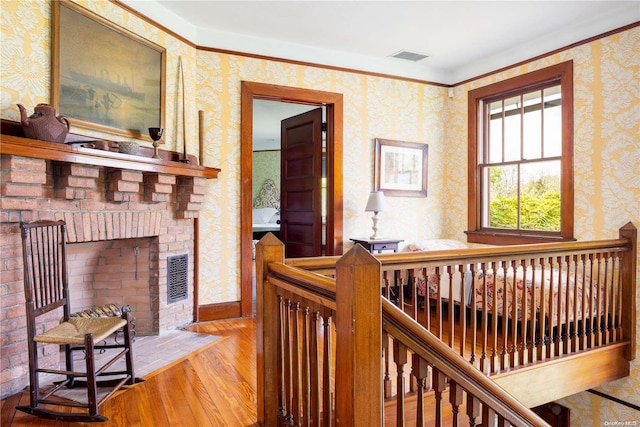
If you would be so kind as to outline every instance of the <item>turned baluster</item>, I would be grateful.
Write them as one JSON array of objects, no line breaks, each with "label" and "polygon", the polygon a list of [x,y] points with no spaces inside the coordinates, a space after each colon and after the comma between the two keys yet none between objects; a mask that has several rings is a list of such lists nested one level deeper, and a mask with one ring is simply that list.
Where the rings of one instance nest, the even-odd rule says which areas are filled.
[{"label": "turned baluster", "polygon": [[419,297],[418,295],[417,282],[415,276],[414,270],[409,268],[407,275],[407,284],[411,290],[412,318],[418,322],[418,309],[419,311],[418,302]]},{"label": "turned baluster", "polygon": [[562,260],[560,256],[558,256],[555,261],[557,268],[552,261],[551,266],[551,272],[554,271],[554,266],[558,276],[552,273],[550,276],[551,281],[550,284],[550,288],[556,292],[557,296],[554,300],[556,317],[555,321],[556,331],[553,335],[554,339],[554,357],[561,355],[563,350],[562,321],[562,285],[561,280],[562,264]]},{"label": "turned baluster", "polygon": [[442,426],[443,419],[442,408],[442,394],[445,390],[447,385],[445,375],[441,372],[434,368],[432,370],[432,377],[433,387],[435,399],[435,426],[438,427]]},{"label": "turned baluster", "polygon": [[498,302],[498,292],[499,294],[497,277],[498,269],[498,265],[494,262],[492,262],[487,266],[491,272],[493,285],[492,304],[492,326],[491,330],[492,344],[490,364],[490,373],[494,373],[498,372],[497,362],[498,354],[498,325],[500,317]]},{"label": "turned baluster", "polygon": [[[443,322],[442,303],[442,299],[440,281],[441,278],[440,267],[435,267],[435,271],[436,289],[437,289],[436,296],[436,334],[439,339],[442,340],[443,334]],[[428,278],[427,281],[427,288],[428,286]]]},{"label": "turned baluster", "polygon": [[463,390],[461,386],[451,380],[449,383],[449,391],[450,403],[452,407],[452,417],[453,427],[458,427],[459,423],[459,408],[463,401]]},{"label": "turned baluster", "polygon": [[449,296],[448,311],[448,320],[447,320],[449,329],[448,334],[448,344],[450,348],[454,349],[455,341],[454,342],[455,328],[455,321],[454,317],[455,311],[455,303],[453,287],[453,272],[450,265],[445,266],[448,279]]},{"label": "turned baluster", "polygon": [[382,339],[384,364],[384,371],[383,388],[384,398],[388,399],[392,397],[392,384],[389,371],[390,363],[390,338],[387,332],[383,331],[382,335]]},{"label": "turned baluster", "polygon": [[425,319],[425,328],[431,332],[431,312],[430,295],[430,291],[428,285],[427,268],[422,268],[422,276],[425,281],[425,288],[424,293],[423,300]]},{"label": "turned baluster", "polygon": [[535,258],[530,260],[531,276],[531,286],[532,290],[531,301],[531,322],[529,330],[530,331],[529,342],[530,342],[528,356],[528,362],[534,362],[537,356],[536,348],[540,344],[536,338],[536,334],[538,322],[542,322],[542,319],[536,311],[537,303],[537,290],[536,281],[537,279],[536,262]]},{"label": "turned baluster", "polygon": [[278,317],[279,321],[278,348],[279,349],[277,358],[278,362],[277,366],[278,372],[278,378],[280,383],[278,395],[278,415],[279,419],[284,419],[287,411],[286,402],[286,392],[285,369],[285,357],[284,357],[286,350],[285,341],[286,303],[282,296],[278,295]]},{"label": "turned baluster", "polygon": [[470,394],[467,394],[467,403],[466,407],[467,411],[467,415],[469,418],[469,427],[476,427],[476,418],[480,415],[481,403],[479,399]]},{"label": "turned baluster", "polygon": [[332,335],[332,318],[333,314],[330,309],[325,309],[323,317],[323,332],[324,340],[323,361],[323,365],[322,406],[323,404],[322,418],[324,427],[331,427],[334,414],[332,382],[333,377],[332,358],[333,358]]},{"label": "turned baluster", "polygon": [[605,345],[611,342],[611,319],[609,310],[611,304],[609,291],[612,287],[612,262],[613,258],[611,253],[608,252],[604,254],[604,261],[605,269],[602,284],[604,292],[604,296],[603,331],[604,335],[603,340]]},{"label": "turned baluster", "polygon": [[302,361],[301,365],[302,369],[302,387],[301,391],[302,405],[302,425],[306,426],[310,425],[310,369],[309,346],[309,316],[310,310],[308,304],[304,309],[302,315],[303,319],[302,324]]},{"label": "turned baluster", "polygon": [[320,398],[321,394],[320,385],[320,367],[318,362],[319,354],[319,335],[318,333],[320,312],[314,311],[311,317],[310,338],[309,348],[310,358],[310,393],[311,397],[310,406],[310,416],[313,426],[316,427],[320,425],[320,415],[321,411],[320,406]]},{"label": "turned baluster", "polygon": [[[518,337],[517,333],[518,329],[517,327],[518,317],[518,306],[517,299],[518,295],[517,286],[517,265],[515,260],[511,260],[509,269],[511,269],[513,276],[513,285],[512,283],[513,291],[511,297],[512,308],[510,317],[512,325],[511,332],[511,344],[508,351],[509,357],[508,366],[513,368],[516,364],[517,354],[517,343]],[[507,271],[505,271],[505,289],[508,289],[507,280]],[[507,324],[507,328],[502,332],[506,337],[508,334],[508,322]]]},{"label": "turned baluster", "polygon": [[465,283],[464,271],[462,263],[456,266],[456,274],[459,278],[460,288],[460,294],[458,295],[459,301],[460,312],[458,326],[459,324],[459,330],[458,334],[460,342],[460,350],[459,354],[463,357],[465,357],[466,343],[467,334],[466,315]]},{"label": "turned baluster", "polygon": [[568,271],[571,277],[572,278],[568,278],[568,283],[573,283],[573,288],[568,288],[567,292],[572,291],[573,295],[572,314],[573,318],[571,322],[572,326],[570,338],[571,338],[571,352],[575,352],[578,351],[579,345],[578,340],[579,334],[578,329],[580,316],[578,312],[579,298],[579,294],[578,271],[579,266],[578,261],[578,255],[573,255],[571,258],[571,265]]},{"label": "turned baluster", "polygon": [[[475,265],[470,263],[468,274],[470,274],[471,280],[469,285],[470,287],[471,298],[469,302],[471,309],[470,308],[471,322],[471,335],[472,333],[471,342],[472,342],[471,351],[470,361],[474,366],[478,366],[476,363],[476,351],[478,344],[478,335],[477,331],[478,327],[477,315],[476,306],[476,291],[475,287],[476,283],[475,279],[476,277]],[[463,277],[463,282],[466,287],[466,281]],[[466,300],[465,305],[466,307]]]},{"label": "turned baluster", "polygon": [[285,425],[293,425],[293,410],[294,412],[293,389],[292,345],[291,328],[291,321],[292,301],[288,298],[285,303],[285,324],[284,343],[285,349],[284,356],[285,390],[285,405],[287,409],[285,417]]},{"label": "turned baluster", "polygon": [[404,367],[407,362],[408,355],[406,346],[397,340],[394,340],[393,346],[394,350],[394,359],[397,371],[397,388],[396,403],[397,401],[396,410],[397,410],[396,417],[396,426],[405,426],[405,401]]},{"label": "turned baluster", "polygon": [[412,374],[416,379],[417,386],[416,403],[416,427],[425,427],[424,402],[424,393],[426,392],[429,372],[427,361],[414,353],[412,356]]},{"label": "turned baluster", "polygon": [[552,358],[552,352],[556,339],[554,332],[553,334],[554,322],[553,316],[554,310],[554,275],[552,274],[553,268],[553,258],[549,257],[547,261],[549,268],[544,270],[546,273],[548,269],[549,280],[550,286],[549,285],[548,313],[549,323],[548,327],[549,333],[549,340],[548,344],[546,348],[547,352],[547,358]]},{"label": "turned baluster", "polygon": [[588,291],[585,273],[586,275],[586,260],[584,254],[580,254],[576,262],[576,287],[582,290],[581,300],[579,303],[576,299],[576,305],[580,304],[581,310],[578,314],[580,320],[576,322],[577,346],[575,351],[583,350],[587,347],[585,346],[586,340],[586,329],[585,331],[587,317],[586,316],[586,308]]},{"label": "turned baluster", "polygon": [[497,416],[494,410],[489,407],[489,406],[485,404],[482,408],[482,426],[495,426],[497,421]]}]

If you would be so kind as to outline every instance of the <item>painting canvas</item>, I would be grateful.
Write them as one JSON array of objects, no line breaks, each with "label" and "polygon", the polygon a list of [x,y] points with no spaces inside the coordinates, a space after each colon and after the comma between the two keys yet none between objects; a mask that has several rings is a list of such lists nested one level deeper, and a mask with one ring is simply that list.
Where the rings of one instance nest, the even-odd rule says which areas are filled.
[{"label": "painting canvas", "polygon": [[54,22],[58,23],[54,39],[54,69],[53,100],[58,112],[70,118],[71,124],[124,135],[147,139],[147,128],[152,127],[163,127],[163,85],[164,49],[149,42],[69,2],[54,2]]},{"label": "painting canvas", "polygon": [[385,195],[409,196],[424,197],[427,193],[427,155],[428,145],[424,144],[382,139],[376,139],[375,173],[376,191],[384,191]]}]

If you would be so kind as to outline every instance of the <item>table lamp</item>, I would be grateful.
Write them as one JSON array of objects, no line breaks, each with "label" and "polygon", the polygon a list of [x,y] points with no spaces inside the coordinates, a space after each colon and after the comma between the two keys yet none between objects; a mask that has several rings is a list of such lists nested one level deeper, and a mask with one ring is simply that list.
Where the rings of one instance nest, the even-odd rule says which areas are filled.
[{"label": "table lamp", "polygon": [[374,234],[369,237],[373,240],[383,238],[377,235],[379,221],[378,212],[384,211],[386,209],[386,205],[383,191],[378,191],[376,192],[371,192],[369,196],[367,204],[365,210],[367,212],[375,212],[372,218],[373,224],[372,229]]}]

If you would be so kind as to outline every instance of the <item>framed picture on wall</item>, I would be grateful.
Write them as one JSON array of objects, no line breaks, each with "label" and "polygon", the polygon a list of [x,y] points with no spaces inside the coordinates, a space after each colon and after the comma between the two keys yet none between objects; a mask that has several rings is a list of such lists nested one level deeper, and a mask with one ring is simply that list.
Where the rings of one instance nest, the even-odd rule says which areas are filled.
[{"label": "framed picture on wall", "polygon": [[72,126],[76,126],[143,139],[150,140],[147,129],[151,127],[164,127],[164,101],[165,49],[109,21],[74,3],[64,0],[52,2],[52,103],[58,113],[68,117]]},{"label": "framed picture on wall", "polygon": [[383,191],[386,196],[427,197],[427,174],[428,144],[382,139],[375,139],[375,191]]}]

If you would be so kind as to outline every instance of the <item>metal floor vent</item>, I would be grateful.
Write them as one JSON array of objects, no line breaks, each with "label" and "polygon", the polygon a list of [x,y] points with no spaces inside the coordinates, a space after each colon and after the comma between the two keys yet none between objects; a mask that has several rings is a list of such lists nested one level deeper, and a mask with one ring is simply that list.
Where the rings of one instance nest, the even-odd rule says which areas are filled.
[{"label": "metal floor vent", "polygon": [[173,303],[187,298],[188,292],[188,255],[184,254],[170,257],[168,257],[168,303]]}]

